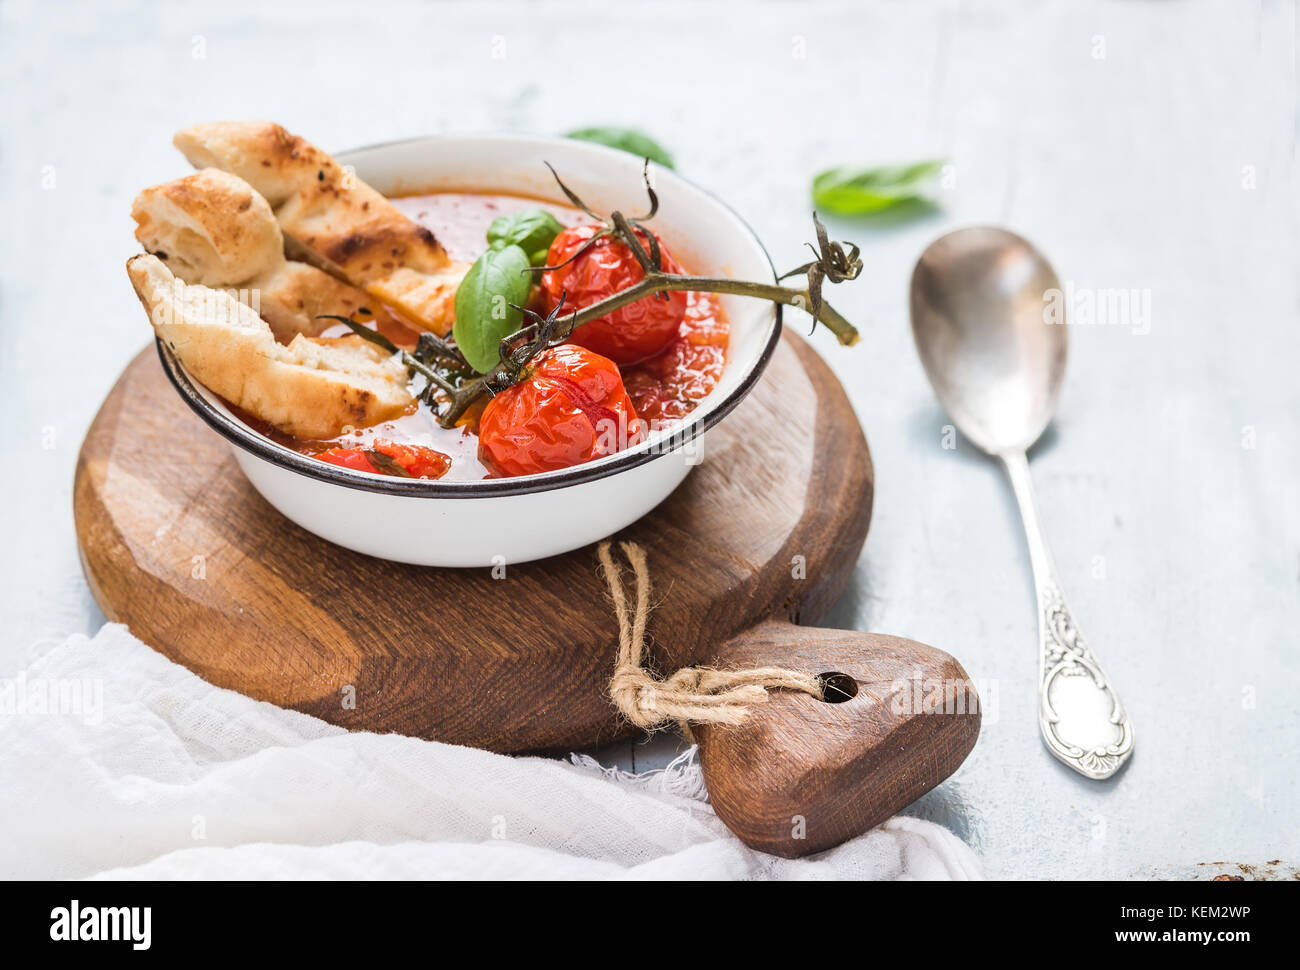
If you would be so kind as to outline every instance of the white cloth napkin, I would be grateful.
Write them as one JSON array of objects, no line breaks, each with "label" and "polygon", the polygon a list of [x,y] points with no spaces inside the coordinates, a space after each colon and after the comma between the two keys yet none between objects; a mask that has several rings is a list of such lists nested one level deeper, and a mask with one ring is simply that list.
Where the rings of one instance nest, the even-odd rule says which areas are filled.
[{"label": "white cloth napkin", "polygon": [[665,771],[639,777],[603,769],[582,755],[570,762],[534,757],[512,757],[401,736],[351,732],[211,685],[145,646],[122,626],[108,624],[93,638],[74,636],[44,654],[24,672],[0,682],[0,876],[10,878],[637,878],[767,878],[978,879],[978,865],[970,849],[942,827],[919,819],[897,817],[863,836],[813,858],[789,861],[749,850],[730,833],[709,808],[692,752]]}]

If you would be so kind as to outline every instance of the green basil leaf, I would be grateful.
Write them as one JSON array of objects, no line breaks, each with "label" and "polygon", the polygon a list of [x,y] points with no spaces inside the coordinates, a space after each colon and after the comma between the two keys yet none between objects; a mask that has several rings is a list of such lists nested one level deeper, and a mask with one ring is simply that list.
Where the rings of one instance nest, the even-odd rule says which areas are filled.
[{"label": "green basil leaf", "polygon": [[544,266],[551,245],[557,235],[563,230],[563,226],[553,214],[541,208],[531,208],[501,216],[493,220],[487,232],[487,240],[493,249],[513,245],[518,246],[524,251],[532,266]]},{"label": "green basil leaf", "polygon": [[941,160],[929,160],[908,165],[858,169],[834,168],[821,172],[814,179],[812,189],[814,204],[823,212],[843,216],[865,215],[881,212],[899,205],[922,199],[931,180],[943,167],[945,162]]},{"label": "green basil leaf", "polygon": [[647,157],[669,169],[674,169],[674,162],[668,151],[647,135],[634,129],[610,126],[601,126],[582,129],[570,132],[565,137],[601,144],[625,151],[643,158]]},{"label": "green basil leaf", "polygon": [[521,306],[527,303],[531,285],[528,257],[519,246],[509,245],[487,250],[474,263],[458,287],[455,298],[455,320],[453,332],[456,343],[468,363],[480,373],[485,373],[499,362],[499,342],[521,328],[522,314],[509,304]]}]

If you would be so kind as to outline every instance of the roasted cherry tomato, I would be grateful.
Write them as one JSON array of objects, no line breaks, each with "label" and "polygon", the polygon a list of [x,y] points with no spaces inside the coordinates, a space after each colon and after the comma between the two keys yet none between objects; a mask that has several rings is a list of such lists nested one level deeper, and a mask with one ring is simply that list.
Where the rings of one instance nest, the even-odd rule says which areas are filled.
[{"label": "roasted cherry tomato", "polygon": [[451,460],[448,455],[427,447],[397,443],[381,439],[373,442],[370,448],[351,448],[337,447],[318,453],[315,457],[325,462],[359,471],[415,478],[436,479],[444,475],[451,465]]},{"label": "roasted cherry tomato", "polygon": [[[686,292],[671,292],[649,296],[583,325],[574,332],[572,340],[622,365],[632,364],[659,354],[675,336],[685,316],[687,301]],[[563,293],[566,305],[578,309],[595,303],[640,282],[646,274],[625,243],[606,235],[571,263],[543,273],[541,283],[549,310],[554,309]],[[567,228],[554,239],[548,255],[548,265],[560,266],[601,229],[597,224]],[[662,269],[667,273],[682,274],[683,269],[660,243]],[[644,231],[635,230],[648,254],[649,246]]]},{"label": "roasted cherry tomato", "polygon": [[619,370],[612,361],[580,346],[564,344],[542,352],[529,366],[529,373],[518,383],[495,395],[485,407],[479,425],[479,458],[496,476],[509,477],[539,473],[565,468],[611,454],[641,440],[643,427],[625,390]]}]

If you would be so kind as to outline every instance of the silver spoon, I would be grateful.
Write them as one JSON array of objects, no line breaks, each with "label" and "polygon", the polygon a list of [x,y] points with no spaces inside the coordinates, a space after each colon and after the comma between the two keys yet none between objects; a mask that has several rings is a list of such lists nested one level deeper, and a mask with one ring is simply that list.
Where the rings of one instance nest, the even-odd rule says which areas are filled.
[{"label": "silver spoon", "polygon": [[980,227],[954,231],[933,242],[920,257],[911,279],[910,304],[913,335],[927,375],[942,405],[965,436],[982,450],[1000,459],[1011,480],[1026,532],[1038,602],[1040,641],[1039,720],[1043,738],[1052,755],[1088,778],[1103,779],[1115,774],[1133,750],[1133,728],[1121,701],[1081,635],[1066,604],[1042,526],[1030,478],[1026,452],[1048,425],[1056,406],[1067,357],[1067,326],[1046,322],[1049,291],[1061,292],[1060,283],[1048,262],[1024,239],[1003,229]]}]

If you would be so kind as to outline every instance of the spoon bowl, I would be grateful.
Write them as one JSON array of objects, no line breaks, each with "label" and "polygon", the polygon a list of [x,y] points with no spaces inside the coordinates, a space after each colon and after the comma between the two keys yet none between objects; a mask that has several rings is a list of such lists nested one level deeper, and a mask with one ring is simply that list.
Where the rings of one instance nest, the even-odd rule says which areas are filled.
[{"label": "spoon bowl", "polygon": [[913,334],[925,371],[942,405],[965,436],[986,453],[1025,452],[1041,435],[1055,411],[1067,359],[1067,326],[1044,323],[1049,294],[1060,291],[1060,282],[1047,260],[1023,237],[996,227],[972,227],[951,232],[930,245],[919,259],[912,278],[910,299]]}]

